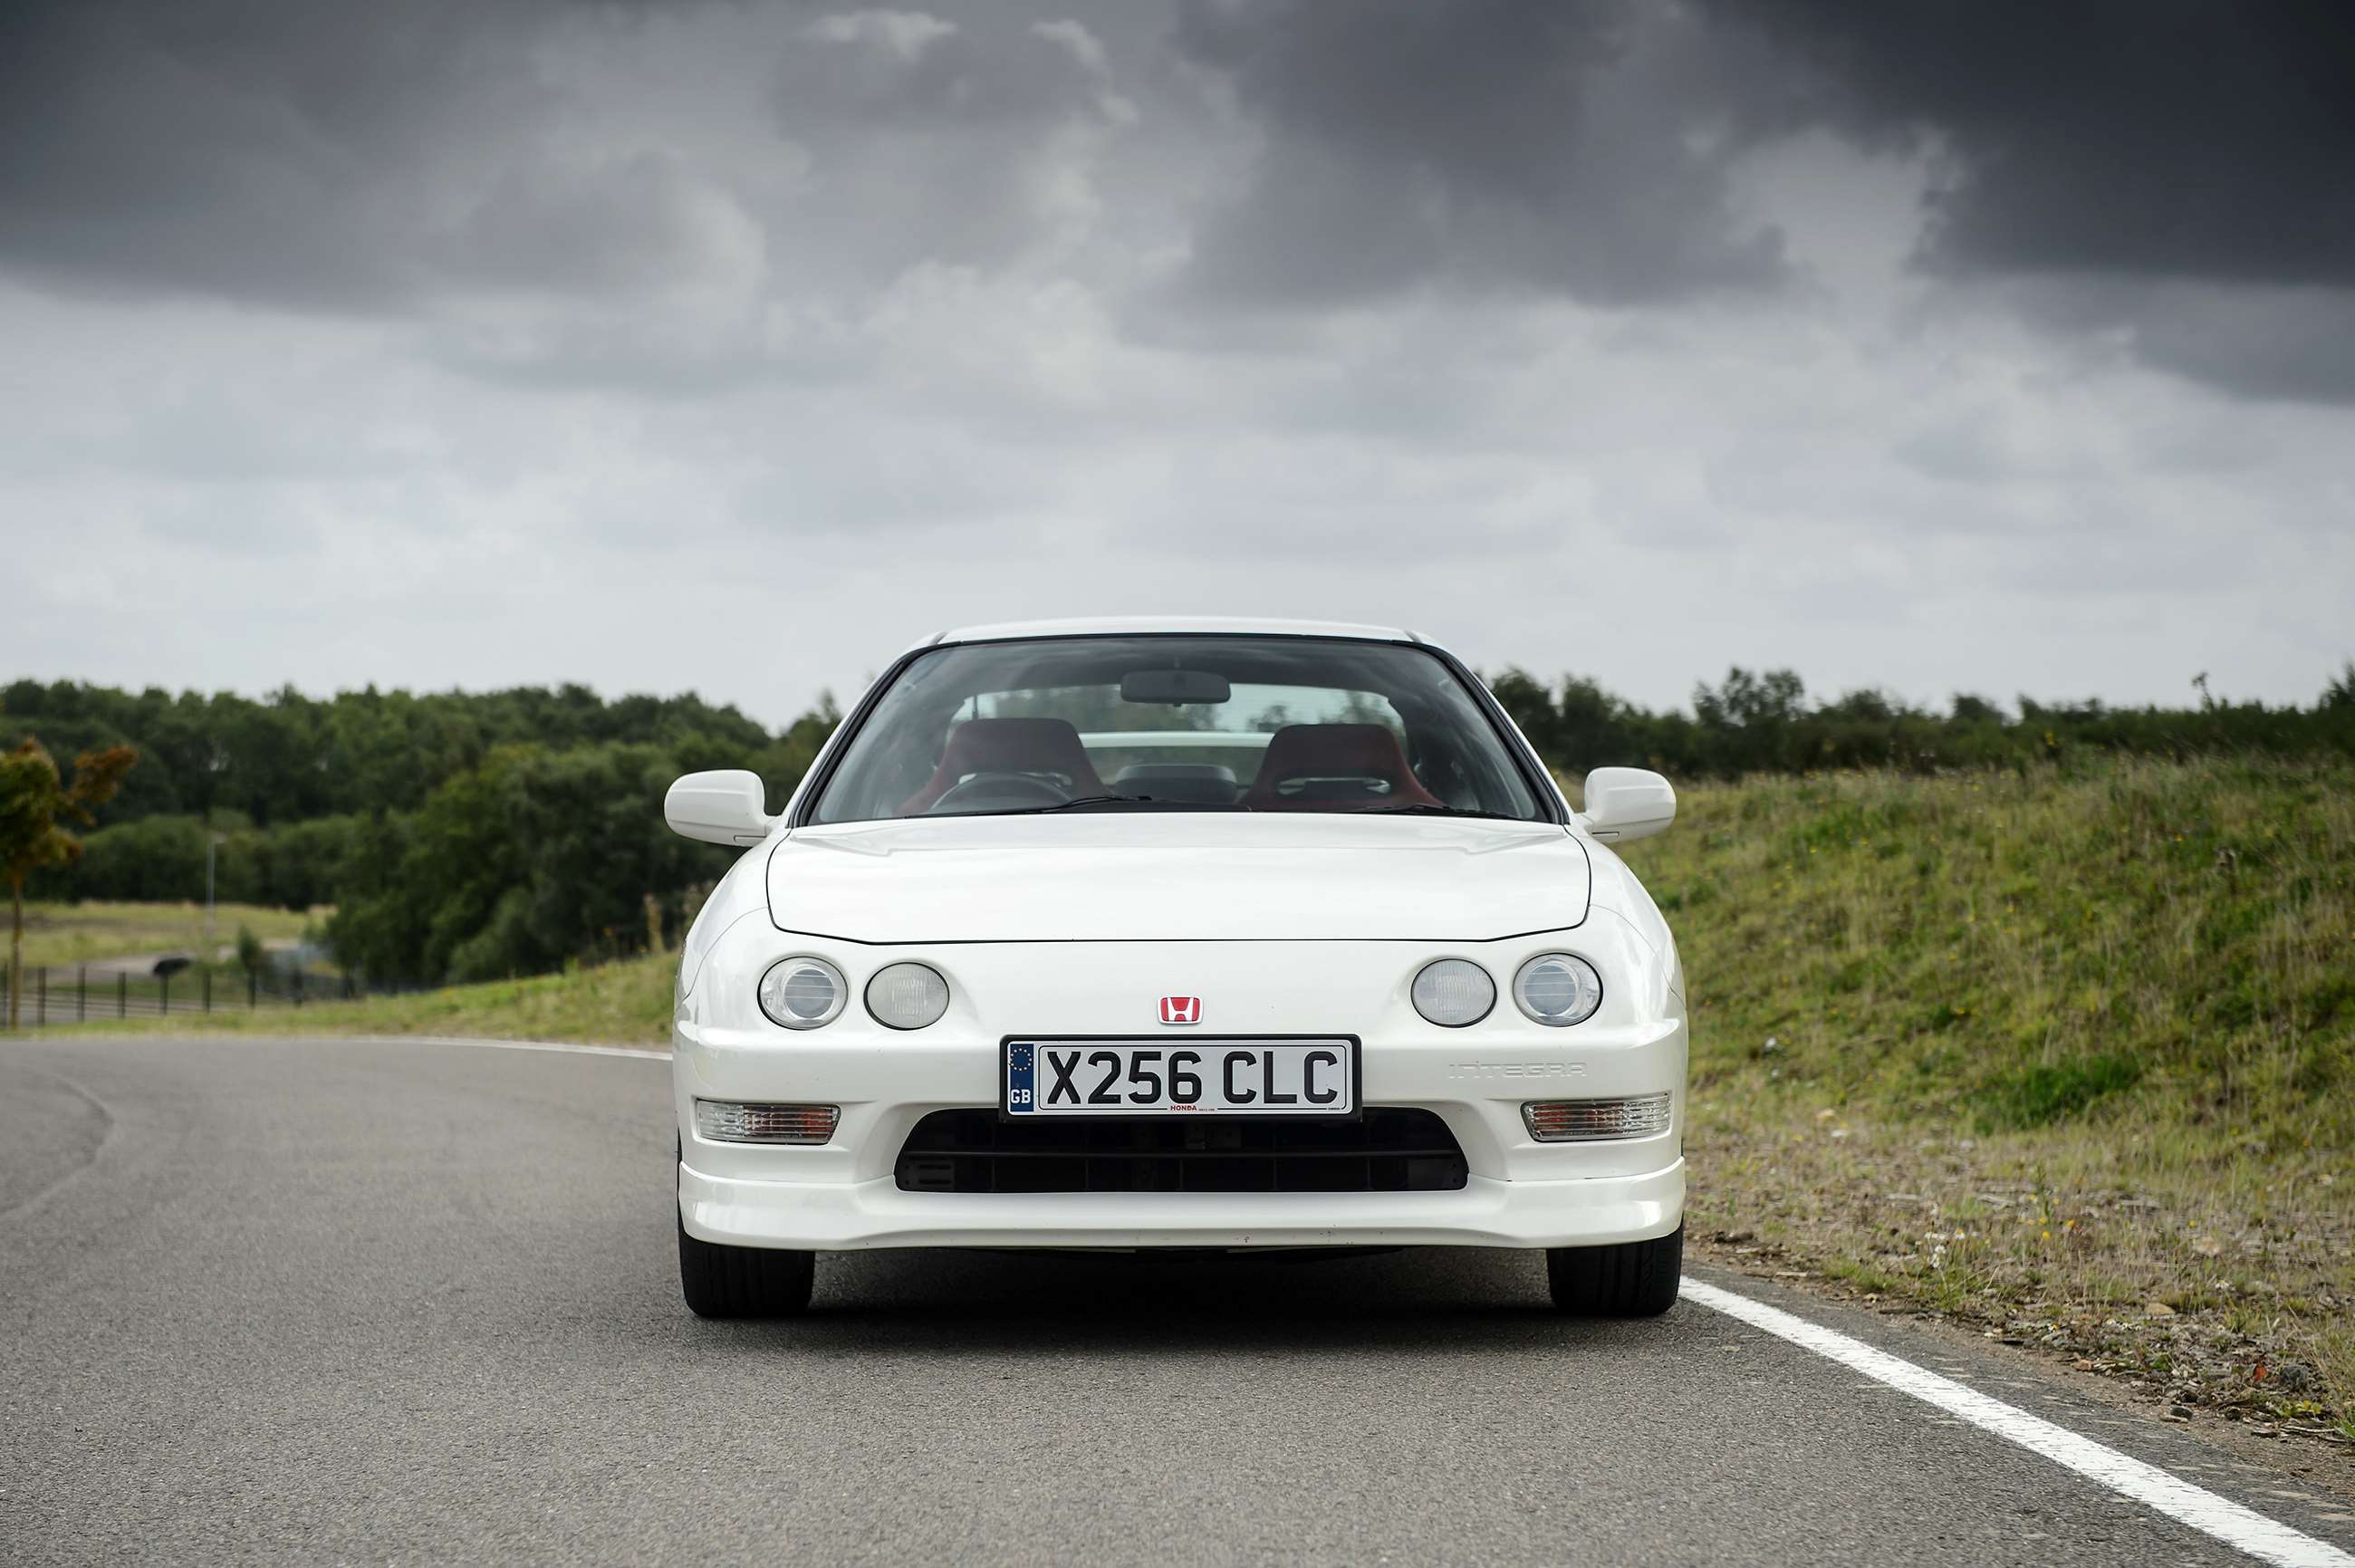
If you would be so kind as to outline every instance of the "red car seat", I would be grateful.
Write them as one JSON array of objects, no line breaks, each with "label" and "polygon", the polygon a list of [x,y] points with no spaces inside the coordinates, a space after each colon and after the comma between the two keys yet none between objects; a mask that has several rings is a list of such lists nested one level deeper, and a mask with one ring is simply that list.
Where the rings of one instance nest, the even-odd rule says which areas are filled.
[{"label": "red car seat", "polygon": [[966,720],[950,731],[936,773],[928,784],[900,805],[901,816],[925,813],[965,775],[979,773],[1052,773],[1069,778],[1073,795],[1108,793],[1089,759],[1075,727],[1066,720],[1051,718],[1001,718]]},{"label": "red car seat", "polygon": [[[1411,771],[1394,732],[1384,725],[1367,723],[1289,724],[1274,732],[1243,805],[1260,810],[1345,809],[1385,805],[1444,804],[1425,790]],[[1380,779],[1390,785],[1389,794],[1355,802],[1278,795],[1278,784],[1297,778],[1361,778]]]}]

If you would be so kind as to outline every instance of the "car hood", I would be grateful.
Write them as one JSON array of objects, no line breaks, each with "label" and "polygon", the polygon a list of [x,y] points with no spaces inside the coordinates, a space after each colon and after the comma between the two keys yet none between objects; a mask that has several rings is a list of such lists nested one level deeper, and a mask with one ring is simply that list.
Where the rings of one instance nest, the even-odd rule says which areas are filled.
[{"label": "car hood", "polygon": [[1103,812],[1081,815],[911,819],[797,828],[773,847],[767,869],[770,912],[782,931],[900,946],[945,942],[1397,940],[1470,943],[1581,924],[1588,908],[1591,871],[1582,844],[1559,826],[1474,819],[1350,816],[1335,814]]}]

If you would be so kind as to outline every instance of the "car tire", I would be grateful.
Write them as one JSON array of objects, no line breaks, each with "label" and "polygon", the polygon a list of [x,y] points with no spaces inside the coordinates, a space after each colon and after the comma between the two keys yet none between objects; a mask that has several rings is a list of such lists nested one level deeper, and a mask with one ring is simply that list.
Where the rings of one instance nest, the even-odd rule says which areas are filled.
[{"label": "car tire", "polygon": [[1578,1316],[1627,1317],[1657,1316],[1669,1309],[1678,1296],[1684,1232],[1681,1226],[1666,1236],[1636,1242],[1597,1246],[1550,1248],[1547,1253],[1547,1273],[1553,1303],[1559,1312]]},{"label": "car tire", "polygon": [[681,1221],[678,1230],[679,1275],[685,1303],[697,1316],[707,1318],[757,1318],[798,1316],[807,1309],[813,1290],[815,1253],[807,1251],[733,1246],[705,1242],[689,1235]]},{"label": "car tire", "polygon": [[[807,1251],[740,1247],[705,1242],[689,1235],[677,1214],[679,1275],[683,1296],[691,1312],[704,1318],[756,1318],[797,1316],[806,1311],[813,1292],[815,1253]],[[683,1147],[675,1149],[675,1173],[683,1156]]]}]

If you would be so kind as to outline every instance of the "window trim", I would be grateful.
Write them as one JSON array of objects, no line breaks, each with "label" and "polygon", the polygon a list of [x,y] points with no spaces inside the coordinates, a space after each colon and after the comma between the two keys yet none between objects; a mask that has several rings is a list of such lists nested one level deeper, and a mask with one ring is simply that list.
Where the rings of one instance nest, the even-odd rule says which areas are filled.
[{"label": "window trim", "polygon": [[901,655],[871,686],[838,727],[835,741],[815,762],[786,824],[787,831],[813,825],[815,810],[852,743],[883,698],[913,661],[945,648],[1033,643],[1180,638],[1191,641],[1238,641],[1329,644],[1412,648],[1434,658],[1464,686],[1539,805],[1540,816],[1529,819],[1568,827],[1561,795],[1485,683],[1450,651],[1418,638],[1408,639],[1236,632],[1093,632],[953,641],[937,638]]}]

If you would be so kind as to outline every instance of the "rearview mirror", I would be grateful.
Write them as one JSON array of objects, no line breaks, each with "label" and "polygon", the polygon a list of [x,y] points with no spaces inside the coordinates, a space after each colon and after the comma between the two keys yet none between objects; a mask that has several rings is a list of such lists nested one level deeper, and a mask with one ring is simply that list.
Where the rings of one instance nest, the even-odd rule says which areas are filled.
[{"label": "rearview mirror", "polygon": [[672,830],[690,839],[739,847],[761,842],[767,837],[774,821],[765,812],[765,788],[760,776],[747,770],[718,770],[684,774],[671,785],[665,799],[665,816]]},{"label": "rearview mirror", "polygon": [[1121,683],[1121,700],[1134,704],[1220,704],[1231,700],[1231,688],[1227,678],[1214,672],[1181,669],[1146,669],[1127,672]]},{"label": "rearview mirror", "polygon": [[1593,838],[1624,841],[1656,835],[1672,824],[1677,808],[1674,788],[1663,775],[1648,770],[1622,767],[1604,767],[1592,770],[1585,777],[1583,791],[1585,809],[1581,817],[1582,825]]}]

